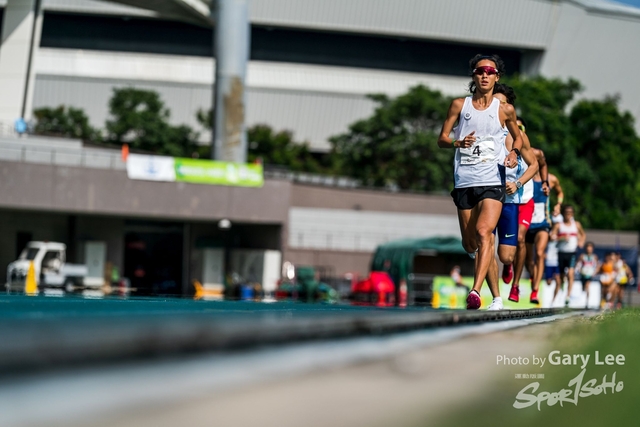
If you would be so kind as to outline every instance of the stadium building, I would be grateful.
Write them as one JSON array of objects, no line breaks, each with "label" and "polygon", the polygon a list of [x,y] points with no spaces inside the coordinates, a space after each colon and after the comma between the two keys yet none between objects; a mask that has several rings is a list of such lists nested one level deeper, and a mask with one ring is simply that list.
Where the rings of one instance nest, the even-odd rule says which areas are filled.
[{"label": "stadium building", "polygon": [[[601,97],[607,94],[620,94],[621,107],[640,117],[640,87],[635,82],[635,58],[622,46],[640,38],[640,9],[601,0],[490,0],[482,3],[472,0],[395,0],[254,0],[250,2],[251,44],[248,74],[248,124],[265,123],[276,129],[292,130],[297,140],[308,141],[315,150],[328,150],[327,138],[345,131],[350,123],[371,113],[374,104],[365,95],[372,93],[400,94],[420,82],[451,96],[465,93],[468,58],[479,52],[496,52],[504,58],[509,73],[578,79],[585,87],[584,97]],[[146,5],[150,8],[185,2],[181,0],[143,1],[43,0],[35,27],[21,39],[10,30],[20,12],[11,13],[11,9],[35,4],[37,0],[0,0],[4,8],[2,50],[28,48],[28,36],[33,32],[32,85],[27,92],[13,84],[10,76],[21,71],[15,56],[0,58],[0,83],[3,93],[17,93],[0,108],[0,120],[9,125],[22,113],[6,103],[31,106],[24,113],[28,117],[32,108],[62,105],[84,108],[94,126],[103,127],[108,114],[107,104],[112,88],[131,85],[158,91],[172,111],[171,121],[198,127],[195,116],[198,109],[211,109],[214,68],[212,30],[203,15],[198,21],[197,12],[177,14],[182,9],[165,7],[165,13],[127,6],[121,3]],[[28,49],[22,49],[20,60],[27,58]],[[202,0],[187,3],[209,3]]]},{"label": "stadium building", "polygon": [[[144,234],[150,243],[155,232],[172,237],[163,244],[183,247],[173,274],[186,287],[195,256],[189,251],[223,239],[237,247],[281,250],[284,261],[333,266],[336,273],[366,269],[375,245],[394,238],[459,233],[454,207],[447,197],[401,194],[345,188],[309,176],[305,182],[269,177],[261,190],[212,187],[175,183],[130,183],[116,154],[75,143],[38,138],[16,139],[13,122],[20,117],[30,118],[34,108],[64,105],[84,109],[94,127],[104,127],[113,88],[130,86],[157,91],[171,111],[171,123],[191,125],[209,138],[196,121],[197,110],[211,108],[214,71],[212,20],[208,0],[1,0],[0,87],[1,168],[0,209],[5,238],[0,253],[0,265],[7,265],[23,242],[31,238],[76,241],[75,258],[82,261],[81,241],[108,240],[107,258],[125,272],[126,240]],[[640,85],[636,84],[637,59],[624,46],[640,38],[640,9],[600,0],[321,0],[252,0],[250,4],[251,44],[247,80],[247,125],[265,123],[277,130],[291,130],[298,141],[307,141],[315,152],[329,150],[328,138],[347,130],[349,124],[372,113],[374,106],[367,93],[397,95],[420,83],[450,95],[463,95],[469,80],[466,74],[469,58],[479,52],[500,54],[509,73],[578,79],[586,88],[580,96],[597,98],[618,93],[621,107],[640,118]],[[240,225],[232,238],[219,231],[216,224],[225,217]]]}]

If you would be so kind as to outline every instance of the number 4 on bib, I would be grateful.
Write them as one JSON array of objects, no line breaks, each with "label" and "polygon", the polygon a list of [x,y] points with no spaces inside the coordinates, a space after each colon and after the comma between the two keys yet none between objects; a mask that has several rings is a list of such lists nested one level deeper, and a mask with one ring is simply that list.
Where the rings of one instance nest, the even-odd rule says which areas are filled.
[{"label": "number 4 on bib", "polygon": [[478,138],[472,147],[458,149],[460,154],[460,161],[461,165],[473,165],[481,162],[494,161],[495,157],[495,148],[496,144],[492,137],[482,137]]}]

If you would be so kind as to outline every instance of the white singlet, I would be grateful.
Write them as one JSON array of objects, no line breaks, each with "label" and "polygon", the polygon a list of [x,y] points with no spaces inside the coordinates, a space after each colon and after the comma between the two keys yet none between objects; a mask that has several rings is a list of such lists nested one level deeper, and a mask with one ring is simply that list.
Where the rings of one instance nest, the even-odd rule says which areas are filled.
[{"label": "white singlet", "polygon": [[565,253],[575,253],[577,249],[578,243],[578,229],[574,219],[571,219],[570,225],[563,222],[559,223],[557,246],[558,248],[558,252]]},{"label": "white singlet", "polygon": [[580,275],[584,278],[590,278],[594,276],[596,272],[597,268],[597,263],[596,258],[594,254],[589,255],[585,253],[582,258],[581,263]]},{"label": "white singlet", "polygon": [[500,186],[504,184],[498,165],[502,165],[507,154],[504,143],[506,134],[500,122],[499,113],[500,101],[494,98],[491,104],[486,110],[480,111],[473,107],[471,96],[465,98],[464,104],[459,117],[458,125],[454,129],[454,139],[459,140],[475,131],[476,142],[470,148],[457,148],[454,158],[454,176],[455,188],[462,188],[486,186]]}]

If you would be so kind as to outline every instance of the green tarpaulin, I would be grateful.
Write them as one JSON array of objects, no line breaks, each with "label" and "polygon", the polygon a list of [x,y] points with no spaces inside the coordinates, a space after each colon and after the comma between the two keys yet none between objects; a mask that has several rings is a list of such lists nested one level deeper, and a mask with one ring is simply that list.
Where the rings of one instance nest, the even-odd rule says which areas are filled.
[{"label": "green tarpaulin", "polygon": [[465,254],[460,238],[456,237],[434,237],[430,238],[404,239],[389,242],[385,244],[378,246],[372,259],[371,271],[387,271],[397,285],[401,279],[408,280],[408,276],[413,270],[413,261],[416,254],[422,252],[428,251],[432,255],[445,254]]}]

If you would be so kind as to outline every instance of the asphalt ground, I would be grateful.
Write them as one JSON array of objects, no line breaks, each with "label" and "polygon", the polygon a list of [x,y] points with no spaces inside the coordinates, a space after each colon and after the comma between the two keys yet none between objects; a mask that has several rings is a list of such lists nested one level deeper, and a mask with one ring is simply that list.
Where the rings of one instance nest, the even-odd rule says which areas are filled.
[{"label": "asphalt ground", "polygon": [[507,310],[498,312],[455,310],[435,310],[423,307],[389,308],[364,307],[341,304],[310,304],[291,302],[205,301],[171,298],[109,298],[91,299],[73,296],[60,298],[39,296],[3,295],[0,299],[0,374],[11,375],[25,371],[144,358],[216,351],[235,351],[263,346],[305,341],[391,334],[428,328],[548,316],[563,311],[556,309]]}]

